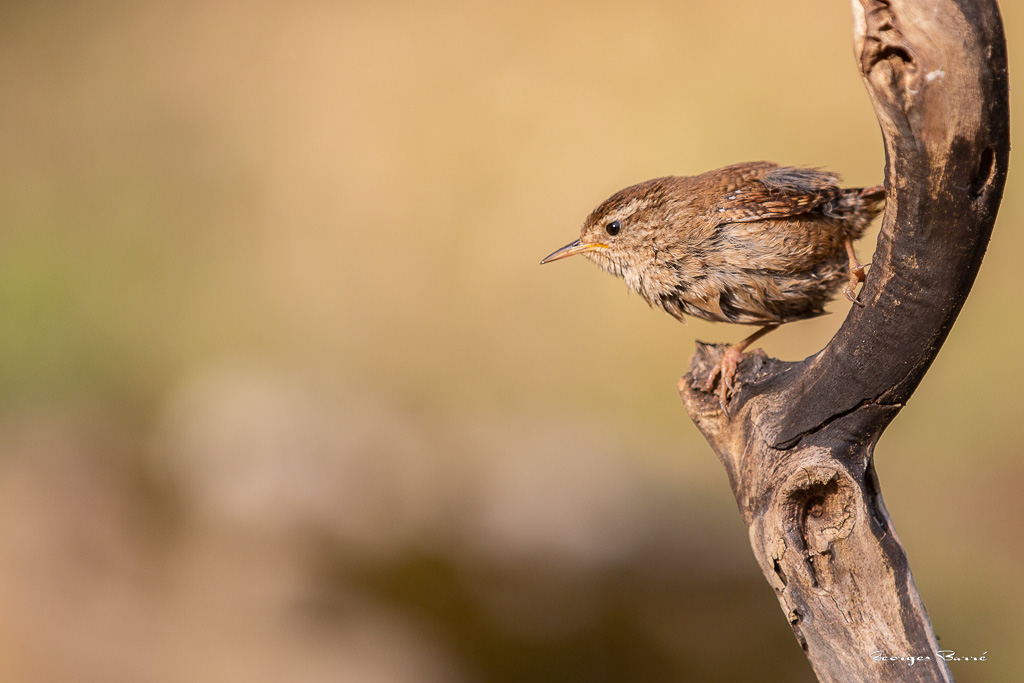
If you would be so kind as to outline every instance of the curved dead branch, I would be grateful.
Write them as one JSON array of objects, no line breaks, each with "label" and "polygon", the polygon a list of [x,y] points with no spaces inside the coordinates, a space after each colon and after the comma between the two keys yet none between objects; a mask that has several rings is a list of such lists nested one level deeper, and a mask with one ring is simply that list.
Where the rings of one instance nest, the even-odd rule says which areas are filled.
[{"label": "curved dead branch", "polygon": [[[949,668],[934,654],[939,649],[905,555],[883,503],[872,462],[874,444],[917,386],[937,354],[966,299],[980,267],[1000,202],[1009,161],[1009,117],[1005,40],[996,0],[854,0],[854,43],[862,76],[879,120],[885,144],[887,204],[881,232],[861,298],[829,345],[805,362],[789,363],[752,356],[740,366],[743,386],[730,408],[731,420],[700,386],[725,347],[700,344],[679,389],[687,410],[725,466],[756,555],[820,681],[950,681]],[[930,657],[898,668],[871,656],[879,651],[892,656]]]}]

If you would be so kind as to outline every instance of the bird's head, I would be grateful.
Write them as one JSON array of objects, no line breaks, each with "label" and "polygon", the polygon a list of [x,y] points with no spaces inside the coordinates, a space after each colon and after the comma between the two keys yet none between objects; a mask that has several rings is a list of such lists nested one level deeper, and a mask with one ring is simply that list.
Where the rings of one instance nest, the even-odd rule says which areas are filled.
[{"label": "bird's head", "polygon": [[631,271],[643,270],[654,261],[659,232],[664,232],[671,203],[673,177],[650,180],[621,190],[600,204],[584,222],[579,239],[557,250],[542,260],[542,264],[579,254],[583,254],[608,272],[628,278]]}]

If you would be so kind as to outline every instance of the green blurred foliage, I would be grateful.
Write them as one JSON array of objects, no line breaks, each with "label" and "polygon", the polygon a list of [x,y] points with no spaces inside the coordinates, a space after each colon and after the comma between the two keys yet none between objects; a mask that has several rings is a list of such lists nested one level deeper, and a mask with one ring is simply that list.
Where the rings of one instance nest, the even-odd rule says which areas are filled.
[{"label": "green blurred foliage", "polygon": [[[305,557],[314,567],[313,611],[331,623],[353,610],[346,595],[359,594],[422,641],[441,643],[437,680],[563,680],[585,670],[587,680],[809,680],[810,672],[750,557],[722,472],[674,395],[695,340],[734,341],[748,330],[696,321],[682,327],[582,260],[538,268],[539,258],[572,239],[589,210],[613,191],[651,176],[695,173],[736,161],[760,159],[828,167],[854,185],[880,182],[884,151],[852,57],[848,5],[810,2],[464,2],[124,2],[8,2],[0,12],[0,418],[8,463],[85,462],[100,505],[152,521],[126,527],[126,552],[174,587],[160,601],[168,631],[193,627],[185,607],[237,567],[227,555],[205,549],[222,541]],[[522,433],[564,423],[614,450],[636,472],[672,472],[663,485],[637,489],[672,501],[637,525],[667,545],[690,542],[706,524],[716,532],[695,551],[717,570],[701,573],[690,560],[641,553],[562,578],[546,564],[461,556],[462,539],[397,540],[387,552],[358,553],[336,535],[316,536],[315,551],[262,541],[260,520],[226,525],[194,511],[191,460],[169,466],[168,443],[185,443],[176,415],[216,415],[188,389],[227,366],[303,396],[327,396],[324,422],[366,403],[389,406],[363,425],[383,435],[407,418],[419,458],[440,467],[457,500],[474,492],[472,471],[490,466],[467,433],[490,429],[483,441],[514,444]],[[1024,482],[1020,344],[1021,182],[1014,169],[979,281],[936,364],[876,450],[886,499],[943,645],[965,652],[990,652],[990,662],[952,668],[959,681],[1017,680],[1024,623],[1022,513],[1017,493]],[[471,591],[507,592],[528,603],[551,591],[598,614],[556,637],[526,636],[479,613],[484,598]],[[99,681],[115,660],[129,672],[171,659],[191,640],[168,637],[166,647],[127,662],[100,648],[68,648],[66,670],[20,654],[6,673],[24,680],[55,680],[83,665]],[[784,327],[764,341],[769,355],[803,359],[828,343],[848,308],[839,300],[833,315]],[[38,503],[8,503],[11,528],[53,533],[38,509],[68,514],[46,476],[33,474]],[[57,617],[18,639],[0,632],[0,651],[68,642]],[[243,671],[250,652],[239,637],[233,667],[211,655],[183,673],[206,680]],[[1019,72],[1024,9],[1004,2],[1012,74]],[[288,669],[296,650],[274,650],[272,633],[259,657]],[[73,515],[107,523],[90,498]],[[678,571],[672,579],[648,577],[650,562]],[[305,452],[298,436],[282,438],[281,452]],[[545,611],[530,608],[526,622],[540,629]],[[11,542],[0,557],[22,557],[25,549]],[[74,581],[77,560],[53,581]],[[112,592],[126,583],[102,569]],[[874,232],[859,247],[868,262]]]}]

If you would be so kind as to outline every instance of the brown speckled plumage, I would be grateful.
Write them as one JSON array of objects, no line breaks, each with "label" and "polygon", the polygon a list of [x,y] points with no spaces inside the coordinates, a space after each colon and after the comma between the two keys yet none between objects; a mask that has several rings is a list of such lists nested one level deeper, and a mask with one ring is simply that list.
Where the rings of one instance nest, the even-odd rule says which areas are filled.
[{"label": "brown speckled plumage", "polygon": [[779,166],[768,162],[751,162],[726,167],[696,176],[656,178],[619,191],[596,208],[585,221],[579,239],[545,258],[542,263],[581,253],[607,271],[621,277],[648,302],[682,321],[687,315],[712,321],[762,325],[761,329],[726,350],[704,385],[709,392],[721,375],[718,397],[724,412],[742,354],[749,345],[780,324],[818,316],[844,283],[846,296],[856,302],[855,286],[864,280],[864,271],[855,258],[852,244],[884,207],[884,187],[841,189],[838,176],[816,169]]},{"label": "brown speckled plumage", "polygon": [[[837,176],[817,169],[782,167],[768,161],[733,165],[696,176],[657,178],[623,189],[598,206],[585,221],[581,234],[579,250],[605,270],[619,276],[648,302],[681,320],[687,315],[712,321],[767,325],[784,323],[821,315],[826,304],[850,277],[845,241],[858,239],[885,203],[882,186],[866,189],[839,189]],[[617,234],[609,234],[608,226],[618,221]]]}]

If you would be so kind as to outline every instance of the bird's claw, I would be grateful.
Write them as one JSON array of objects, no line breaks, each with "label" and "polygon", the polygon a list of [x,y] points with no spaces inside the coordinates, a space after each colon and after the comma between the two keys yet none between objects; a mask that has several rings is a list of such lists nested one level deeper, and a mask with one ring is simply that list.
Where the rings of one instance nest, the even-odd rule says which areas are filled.
[{"label": "bird's claw", "polygon": [[858,263],[852,263],[849,270],[849,281],[843,291],[844,295],[853,303],[863,307],[865,304],[859,300],[859,296],[855,291],[858,284],[865,282],[866,279],[865,270],[871,264],[861,265]]},{"label": "bird's claw", "polygon": [[721,407],[726,416],[730,417],[727,405],[729,395],[739,388],[739,383],[735,379],[739,363],[744,357],[744,353],[735,347],[729,346],[717,364],[712,368],[704,385],[704,391],[709,392],[715,389],[716,380],[720,379],[716,393]]}]

